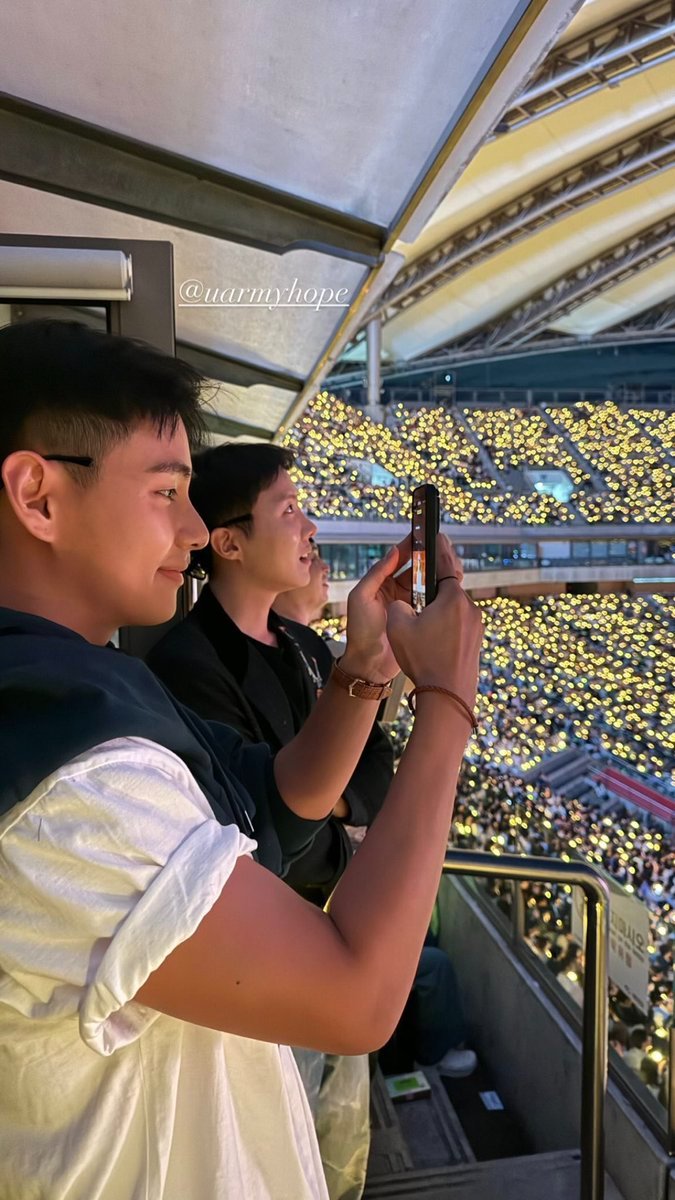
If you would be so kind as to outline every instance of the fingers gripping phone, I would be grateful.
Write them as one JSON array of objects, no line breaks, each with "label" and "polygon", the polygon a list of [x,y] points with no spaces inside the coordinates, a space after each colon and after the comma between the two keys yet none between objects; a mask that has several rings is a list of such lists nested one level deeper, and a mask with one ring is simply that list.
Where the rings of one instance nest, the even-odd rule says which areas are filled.
[{"label": "fingers gripping phone", "polygon": [[420,613],[426,605],[432,602],[437,592],[436,540],[439,529],[440,513],[439,492],[435,486],[426,483],[415,489],[412,494],[412,587],[411,603],[415,612]]}]

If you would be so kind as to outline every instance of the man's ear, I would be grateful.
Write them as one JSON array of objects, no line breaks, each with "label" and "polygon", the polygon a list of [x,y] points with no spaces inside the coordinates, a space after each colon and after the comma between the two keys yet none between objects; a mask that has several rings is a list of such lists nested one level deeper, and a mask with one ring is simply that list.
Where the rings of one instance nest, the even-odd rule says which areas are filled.
[{"label": "man's ear", "polygon": [[245,536],[241,530],[235,526],[226,527],[219,527],[213,530],[210,537],[210,544],[214,554],[227,561],[241,561]]},{"label": "man's ear", "polygon": [[54,480],[49,465],[36,453],[29,451],[16,451],[8,456],[2,465],[2,477],[7,498],[17,518],[31,535],[46,543],[54,540],[54,526],[52,505]]}]

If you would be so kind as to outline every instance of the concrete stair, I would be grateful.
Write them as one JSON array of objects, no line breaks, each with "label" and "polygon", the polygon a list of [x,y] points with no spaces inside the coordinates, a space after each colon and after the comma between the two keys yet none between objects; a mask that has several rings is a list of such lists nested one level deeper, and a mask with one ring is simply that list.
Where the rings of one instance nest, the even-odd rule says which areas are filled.
[{"label": "concrete stair", "polygon": [[543,781],[559,794],[566,796],[581,797],[592,790],[590,780],[597,771],[597,764],[591,755],[576,746],[571,746],[544,759],[524,777],[528,782]]},{"label": "concrete stair", "polygon": [[562,437],[565,447],[581,468],[589,474],[595,491],[604,492],[608,491],[606,481],[600,472],[595,469],[590,461],[584,457],[570,437],[566,428],[558,424],[552,414],[541,408],[539,411],[543,419],[551,430]]},{"label": "concrete stair", "polygon": [[[364,1193],[364,1200],[580,1200],[580,1156],[578,1150],[554,1152],[488,1162],[478,1162],[437,1169],[420,1170],[369,1180]],[[624,1200],[612,1180],[605,1175],[605,1200]]]},{"label": "concrete stair", "polygon": [[452,414],[456,422],[463,432],[467,441],[475,447],[478,451],[480,462],[487,474],[497,482],[503,490],[513,490],[508,481],[508,473],[499,471],[485,446],[459,407],[453,407]]},{"label": "concrete stair", "polygon": [[[405,1102],[391,1103],[381,1071],[376,1071],[371,1086],[371,1144],[364,1200],[580,1200],[580,1153],[576,1149],[478,1161],[440,1078],[434,1068],[424,1067],[424,1073],[431,1088],[430,1096]],[[606,1176],[605,1200],[624,1200],[612,1181]]]}]

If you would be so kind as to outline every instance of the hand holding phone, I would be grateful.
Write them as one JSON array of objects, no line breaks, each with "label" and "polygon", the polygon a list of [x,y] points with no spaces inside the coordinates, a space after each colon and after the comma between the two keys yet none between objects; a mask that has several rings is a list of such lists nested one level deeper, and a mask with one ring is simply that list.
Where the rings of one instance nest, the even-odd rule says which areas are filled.
[{"label": "hand holding phone", "polygon": [[413,610],[417,613],[421,613],[425,607],[433,601],[437,593],[436,541],[440,523],[440,502],[439,493],[435,485],[425,484],[415,489],[412,494],[412,570],[411,603]]}]

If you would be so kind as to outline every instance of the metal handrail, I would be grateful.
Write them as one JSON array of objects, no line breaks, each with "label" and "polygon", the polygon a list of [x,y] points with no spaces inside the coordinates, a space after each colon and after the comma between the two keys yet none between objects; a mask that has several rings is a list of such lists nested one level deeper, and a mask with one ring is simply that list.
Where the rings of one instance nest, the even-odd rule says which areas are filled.
[{"label": "metal handrail", "polygon": [[589,865],[539,857],[480,853],[472,851],[455,850],[446,852],[443,874],[500,878],[529,882],[554,882],[579,886],[583,892],[586,906],[585,961],[585,980],[583,1001],[582,1040],[580,1146],[580,1200],[604,1200],[604,1104],[607,1076],[607,948],[610,896],[606,882]]}]

